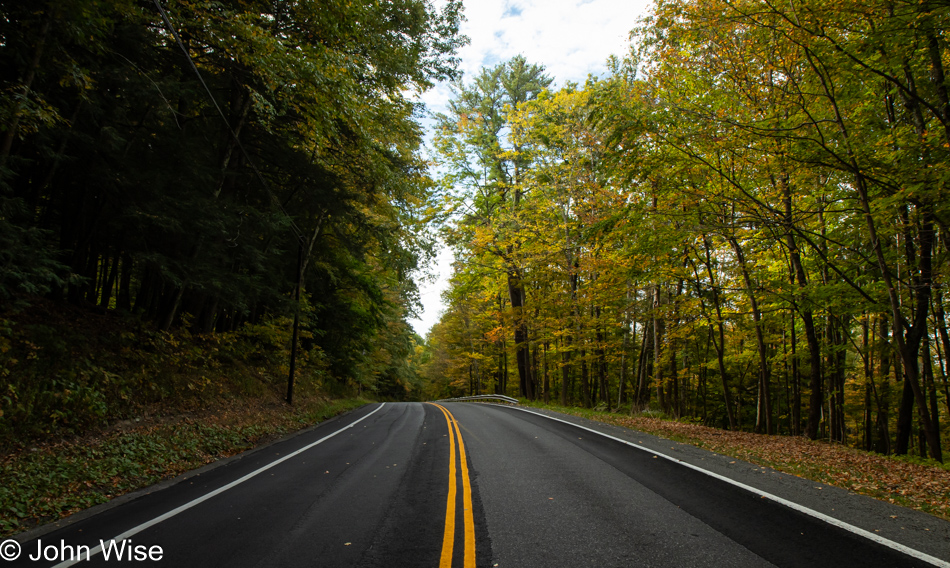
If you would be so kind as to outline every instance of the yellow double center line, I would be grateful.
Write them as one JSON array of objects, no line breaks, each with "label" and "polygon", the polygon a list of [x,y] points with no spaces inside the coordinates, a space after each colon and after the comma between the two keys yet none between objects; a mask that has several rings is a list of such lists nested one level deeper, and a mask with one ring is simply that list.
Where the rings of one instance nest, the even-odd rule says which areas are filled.
[{"label": "yellow double center line", "polygon": [[457,493],[456,439],[458,447],[458,457],[461,468],[463,499],[464,539],[464,549],[463,564],[464,568],[475,568],[475,542],[471,484],[464,445],[457,421],[448,409],[440,405],[431,403],[443,412],[448,426],[450,446],[449,483],[446,511],[445,526],[440,563],[440,568],[451,568],[452,564],[455,538],[456,505]]}]

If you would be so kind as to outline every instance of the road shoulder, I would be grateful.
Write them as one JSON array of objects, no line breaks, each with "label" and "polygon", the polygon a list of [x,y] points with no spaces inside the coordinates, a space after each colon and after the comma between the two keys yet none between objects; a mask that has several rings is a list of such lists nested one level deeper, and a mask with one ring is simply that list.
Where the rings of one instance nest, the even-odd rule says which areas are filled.
[{"label": "road shoulder", "polygon": [[950,523],[931,515],[854,493],[840,488],[806,479],[681,442],[634,430],[546,409],[512,407],[512,412],[528,412],[560,420],[635,444],[649,451],[669,457],[795,503],[820,513],[938,558],[950,558]]}]

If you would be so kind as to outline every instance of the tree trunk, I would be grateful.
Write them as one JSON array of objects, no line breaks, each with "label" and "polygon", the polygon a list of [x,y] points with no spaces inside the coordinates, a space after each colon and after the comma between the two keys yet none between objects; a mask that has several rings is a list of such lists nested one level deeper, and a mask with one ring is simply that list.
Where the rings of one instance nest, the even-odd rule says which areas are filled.
[{"label": "tree trunk", "polygon": [[[939,342],[935,341],[937,347],[938,355],[942,359],[941,370],[945,393],[945,402],[947,406],[948,417],[950,414],[950,387],[947,375],[950,370],[950,336],[947,329],[945,313],[943,306],[943,297],[942,290],[938,288],[934,291],[933,308],[936,332],[939,336]],[[941,344],[943,349],[941,354]]]},{"label": "tree trunk", "polygon": [[108,309],[110,304],[117,277],[120,259],[120,255],[116,254],[112,260],[111,267],[102,290],[100,305],[103,309]]},{"label": "tree trunk", "polygon": [[560,400],[562,406],[567,406],[569,402],[570,368],[571,366],[570,360],[570,356],[568,348],[570,343],[570,337],[565,335],[562,345],[562,364],[561,368],[562,374]]},{"label": "tree trunk", "polygon": [[599,399],[601,403],[605,404],[608,411],[611,407],[610,394],[608,384],[608,370],[606,358],[605,343],[605,334],[600,324],[601,310],[599,306],[595,309],[596,344],[597,365],[598,373]]},{"label": "tree trunk", "polygon": [[580,351],[581,367],[581,391],[582,403],[584,408],[591,408],[591,395],[587,361],[586,356],[586,351],[583,347]]},{"label": "tree trunk", "polygon": [[218,296],[216,295],[205,301],[205,303],[196,322],[196,328],[198,333],[205,334],[213,333],[215,318],[218,312],[219,300]]},{"label": "tree trunk", "polygon": [[872,372],[873,368],[871,360],[871,352],[869,338],[869,328],[868,315],[866,312],[861,321],[862,343],[862,359],[865,382],[863,424],[863,446],[866,451],[871,451],[873,447],[872,404],[873,379]]},{"label": "tree trunk", "polygon": [[[506,394],[505,389],[506,362],[507,356],[505,339],[502,336],[496,343],[499,349],[498,360],[498,364],[495,394],[503,395]],[[498,303],[499,325],[503,325],[503,319],[504,301],[502,293],[498,293],[497,296]]]},{"label": "tree trunk", "polygon": [[[628,354],[631,341],[631,332],[629,328],[631,323],[627,316],[624,323],[623,338],[621,348],[621,363],[616,411],[619,410],[623,403],[626,392],[626,387],[627,375],[629,367],[629,358]],[[636,342],[635,333],[635,326],[633,332],[633,341]]]},{"label": "tree trunk", "polygon": [[[809,63],[821,81],[824,92],[830,102],[844,146],[862,211],[865,218],[869,237],[887,290],[896,331],[894,336],[901,359],[905,378],[918,408],[919,416],[932,458],[942,462],[942,453],[939,430],[935,429],[934,422],[927,407],[923,390],[921,386],[918,358],[922,337],[926,331],[932,285],[932,263],[934,217],[932,207],[922,203],[922,221],[918,228],[917,263],[910,262],[910,266],[916,265],[915,284],[916,296],[910,321],[903,316],[902,303],[891,276],[892,272],[883,251],[882,241],[878,236],[865,176],[858,163],[856,155],[850,144],[850,133],[838,107],[835,96],[828,86],[825,77],[815,66],[814,60],[807,53]],[[919,137],[924,135],[924,126],[919,116],[920,110],[915,101],[909,101]],[[909,82],[910,89],[914,89],[913,83]],[[950,144],[950,133],[946,141]]]},{"label": "tree trunk", "polygon": [[840,424],[841,420],[839,409],[837,403],[837,396],[838,392],[837,385],[836,358],[835,350],[837,343],[835,339],[836,332],[835,319],[830,313],[826,318],[824,338],[825,344],[825,365],[827,381],[828,403],[828,412],[829,440],[838,442],[842,441],[840,436],[841,428]]},{"label": "tree trunk", "polygon": [[[792,435],[797,436],[801,434],[801,380],[799,368],[799,363],[797,351],[797,336],[794,311],[790,309],[789,313],[790,323],[790,339],[793,400],[791,406],[791,431]],[[792,278],[794,284],[794,275]]]},{"label": "tree trunk", "polygon": [[117,301],[117,309],[121,311],[132,312],[131,297],[131,280],[133,267],[133,263],[131,257],[128,253],[123,253],[121,259],[121,271]]},{"label": "tree trunk", "polygon": [[737,429],[736,415],[733,409],[729,383],[724,360],[725,341],[724,336],[724,323],[722,311],[720,292],[712,267],[711,252],[710,254],[711,245],[706,234],[702,234],[705,251],[704,263],[711,283],[714,308],[716,312],[716,319],[718,335],[718,343],[714,337],[713,341],[717,354],[717,359],[726,413],[731,431]]},{"label": "tree trunk", "polygon": [[528,347],[528,335],[524,312],[524,290],[517,272],[514,268],[509,268],[508,275],[508,282],[509,300],[511,304],[514,318],[514,336],[517,367],[519,375],[519,395],[530,399],[534,399],[530,376]]},{"label": "tree trunk", "polygon": [[[806,340],[809,350],[810,374],[810,386],[809,411],[806,426],[806,435],[813,440],[818,439],[821,416],[821,407],[823,402],[822,387],[823,379],[821,369],[821,352],[811,309],[804,306],[795,306],[802,317],[803,324],[805,328]],[[807,279],[794,235],[793,226],[791,191],[787,175],[783,174],[781,183],[785,213],[786,236],[792,270],[799,289],[804,289],[807,285]]]},{"label": "tree trunk", "polygon": [[662,303],[662,293],[660,284],[653,284],[653,311],[652,316],[653,332],[653,381],[655,384],[659,405],[663,411],[669,413],[669,404],[665,394],[663,368],[661,359],[663,355],[663,344],[665,333],[665,322],[664,318],[658,316],[658,311]]},{"label": "tree trunk", "polygon": [[186,288],[185,282],[178,286],[171,300],[160,324],[160,329],[166,332],[170,330],[175,320],[181,300]]},{"label": "tree trunk", "polygon": [[902,387],[902,394],[898,414],[896,441],[894,451],[895,455],[906,455],[909,451],[913,425],[913,417],[914,395],[911,385],[906,373],[901,373],[903,376]]},{"label": "tree trunk", "polygon": [[891,386],[890,382],[891,366],[891,347],[888,339],[889,333],[889,327],[886,317],[880,317],[879,359],[880,365],[878,373],[881,377],[880,402],[876,420],[878,432],[878,440],[874,450],[888,456],[891,452],[891,443],[889,429],[890,393]]},{"label": "tree trunk", "polygon": [[761,313],[759,309],[754,287],[745,261],[744,252],[736,239],[732,236],[729,240],[736,254],[738,264],[742,274],[752,309],[759,360],[758,387],[756,422],[754,429],[758,434],[763,431],[768,434],[773,433],[772,420],[770,386],[771,379],[767,349],[765,342],[761,319]]},{"label": "tree trunk", "polygon": [[933,418],[933,427],[939,432],[940,425],[939,420],[939,410],[936,387],[932,365],[932,356],[930,352],[930,348],[929,335],[925,334],[922,341],[923,363],[923,373],[924,385],[927,390],[927,396],[930,406],[930,413]]},{"label": "tree trunk", "polygon": [[560,401],[562,406],[568,406],[571,398],[570,394],[571,355],[571,344],[572,342],[569,330],[565,329],[560,341],[561,355],[561,380]]},{"label": "tree trunk", "polygon": [[543,399],[545,404],[550,404],[550,385],[548,369],[548,358],[549,342],[545,341],[543,344]]},{"label": "tree trunk", "polygon": [[648,405],[650,397],[649,378],[649,372],[648,368],[650,359],[649,355],[653,326],[645,323],[643,326],[644,331],[641,343],[640,354],[638,358],[637,375],[637,388],[635,400],[631,407],[631,414],[639,410],[643,410]]}]

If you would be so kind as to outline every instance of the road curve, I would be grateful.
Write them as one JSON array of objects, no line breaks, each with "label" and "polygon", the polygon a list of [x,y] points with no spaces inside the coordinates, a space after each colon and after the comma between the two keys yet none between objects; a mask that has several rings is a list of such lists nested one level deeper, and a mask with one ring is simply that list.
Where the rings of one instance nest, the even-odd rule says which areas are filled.
[{"label": "road curve", "polygon": [[[68,523],[17,537],[22,556],[1,566],[48,566],[301,567],[478,567],[775,566],[950,566],[950,523],[925,515],[694,448],[639,433],[549,412],[555,419],[514,408],[468,403],[370,405],[201,473]],[[108,559],[94,548],[115,539],[143,556],[117,563],[113,547]],[[867,539],[846,527],[883,537],[884,544]],[[837,519],[837,528],[812,513]],[[693,465],[687,468],[662,456],[666,455]]]}]

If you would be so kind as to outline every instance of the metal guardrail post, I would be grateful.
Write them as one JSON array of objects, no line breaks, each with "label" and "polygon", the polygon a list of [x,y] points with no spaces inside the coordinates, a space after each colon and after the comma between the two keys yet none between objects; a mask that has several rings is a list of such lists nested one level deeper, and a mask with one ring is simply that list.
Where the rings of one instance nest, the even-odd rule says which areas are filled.
[{"label": "metal guardrail post", "polygon": [[498,400],[513,404],[517,404],[520,402],[515,398],[502,395],[493,395],[489,394],[487,395],[476,395],[461,397],[457,397],[444,399],[440,399],[435,402],[456,402],[467,401],[490,400]]}]

